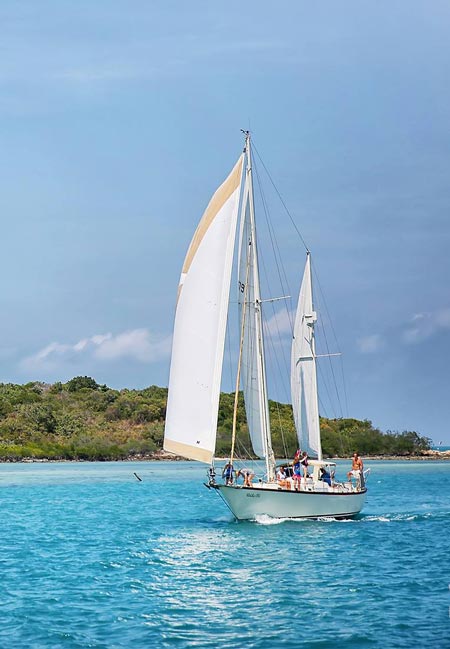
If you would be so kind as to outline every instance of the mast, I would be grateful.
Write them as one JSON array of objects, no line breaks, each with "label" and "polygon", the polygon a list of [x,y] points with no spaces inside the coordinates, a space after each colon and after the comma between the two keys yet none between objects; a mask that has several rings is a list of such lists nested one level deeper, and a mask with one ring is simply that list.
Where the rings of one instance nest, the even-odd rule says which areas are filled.
[{"label": "mast", "polygon": [[[318,460],[322,462],[322,453],[320,429],[320,425],[318,401],[317,372],[315,337],[315,324],[317,320],[317,316],[314,307],[314,297],[312,279],[312,274],[310,271],[309,276],[311,299],[311,311],[312,315],[309,325],[311,332],[311,350],[313,359],[312,361],[314,368],[313,378],[314,384],[313,388],[314,400],[314,404],[317,414],[317,424]],[[311,266],[311,254],[308,249],[307,255],[309,262],[309,266]]]},{"label": "mast", "polygon": [[291,381],[292,403],[295,424],[300,448],[307,451],[311,455],[317,455],[318,459],[322,460],[318,398],[315,340],[314,328],[317,318],[313,303],[313,293],[311,269],[311,255],[308,249],[303,279],[300,290],[294,328],[291,356]]},{"label": "mast", "polygon": [[245,329],[245,324],[247,312],[245,306],[247,299],[248,280],[249,276],[250,260],[248,257],[247,263],[246,276],[243,300],[243,306],[240,339],[237,375],[236,374],[235,394],[233,411],[232,432],[232,439],[230,455],[230,463],[233,464],[236,439],[237,421],[237,414],[239,393],[239,389],[241,377],[242,360]]},{"label": "mast", "polygon": [[[252,306],[256,336],[256,373],[259,391],[259,409],[261,420],[262,441],[266,466],[267,477],[269,481],[275,480],[275,460],[272,447],[267,391],[262,318],[262,305],[260,289],[257,246],[252,175],[251,143],[250,132],[245,131],[245,149],[247,161],[246,174],[248,198],[250,229],[250,243],[249,247],[250,261],[254,284],[253,289],[253,302]],[[246,305],[244,301],[244,310]]]}]

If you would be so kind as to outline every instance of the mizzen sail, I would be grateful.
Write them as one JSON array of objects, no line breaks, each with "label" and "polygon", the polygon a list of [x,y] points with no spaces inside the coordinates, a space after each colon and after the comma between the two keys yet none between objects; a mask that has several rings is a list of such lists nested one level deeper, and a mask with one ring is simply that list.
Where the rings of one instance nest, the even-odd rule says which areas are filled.
[{"label": "mizzen sail", "polygon": [[224,346],[232,264],[242,175],[243,159],[242,154],[229,176],[214,194],[197,228],[187,253],[180,278],[174,328],[164,442],[164,449],[188,458],[210,463],[214,454]]},{"label": "mizzen sail", "polygon": [[308,452],[308,454],[322,459],[318,405],[314,327],[317,317],[313,307],[310,252],[308,252],[298,303],[294,327],[291,356],[291,390],[294,419],[300,448]]}]

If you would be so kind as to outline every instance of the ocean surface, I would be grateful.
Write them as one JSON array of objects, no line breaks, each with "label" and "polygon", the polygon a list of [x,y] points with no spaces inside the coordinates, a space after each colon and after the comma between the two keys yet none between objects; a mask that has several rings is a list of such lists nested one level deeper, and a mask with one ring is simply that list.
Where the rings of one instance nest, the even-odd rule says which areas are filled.
[{"label": "ocean surface", "polygon": [[[236,523],[218,496],[202,485],[206,472],[204,466],[190,462],[0,464],[1,527],[0,532],[0,648],[67,648],[215,647],[238,648],[306,647],[315,648],[450,648],[450,462],[372,461],[368,497],[363,513],[354,521],[297,521],[266,519]],[[341,477],[350,464],[339,462]]]}]

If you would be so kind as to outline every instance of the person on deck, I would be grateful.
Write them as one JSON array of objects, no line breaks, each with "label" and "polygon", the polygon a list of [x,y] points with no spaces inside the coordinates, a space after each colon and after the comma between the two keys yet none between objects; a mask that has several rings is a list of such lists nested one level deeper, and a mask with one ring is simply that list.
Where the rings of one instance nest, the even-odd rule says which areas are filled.
[{"label": "person on deck", "polygon": [[281,466],[278,470],[276,476],[277,481],[279,486],[282,488],[287,488],[288,486],[287,477],[284,466]]},{"label": "person on deck", "polygon": [[325,467],[320,467],[320,475],[319,480],[324,482],[328,484],[331,488],[332,482],[330,473],[327,471]]},{"label": "person on deck", "polygon": [[301,480],[302,472],[302,468],[300,462],[300,457],[295,457],[293,463],[293,473],[292,477],[294,486],[295,491],[300,491]]},{"label": "person on deck", "polygon": [[225,479],[225,484],[228,485],[232,485],[233,483],[234,468],[230,460],[229,460],[222,470],[222,478]]},{"label": "person on deck", "polygon": [[308,471],[308,456],[306,451],[303,451],[302,456],[300,459],[300,463],[302,470],[305,484],[306,486],[306,481],[309,476]]},{"label": "person on deck", "polygon": [[363,462],[358,453],[354,452],[352,459],[352,468],[347,474],[348,481],[354,476],[360,484],[363,476]]},{"label": "person on deck", "polygon": [[241,475],[243,477],[244,481],[243,486],[246,487],[252,487],[252,479],[254,476],[254,472],[247,468],[243,468],[238,470],[237,477],[238,479]]}]

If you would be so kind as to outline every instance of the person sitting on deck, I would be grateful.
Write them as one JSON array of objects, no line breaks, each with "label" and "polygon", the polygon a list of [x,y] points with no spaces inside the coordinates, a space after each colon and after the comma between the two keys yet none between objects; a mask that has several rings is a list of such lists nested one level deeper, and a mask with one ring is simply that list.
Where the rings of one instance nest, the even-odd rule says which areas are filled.
[{"label": "person sitting on deck", "polygon": [[319,481],[322,481],[326,483],[331,487],[332,486],[332,482],[330,473],[327,471],[325,467],[320,467],[320,474]]},{"label": "person sitting on deck", "polygon": [[237,477],[238,479],[241,475],[243,477],[244,481],[243,486],[246,487],[252,487],[252,479],[254,476],[254,472],[247,468],[242,468],[238,470]]},{"label": "person sitting on deck", "polygon": [[278,470],[276,476],[277,481],[279,486],[282,488],[287,488],[289,483],[287,481],[287,477],[284,466],[281,466]]},{"label": "person sitting on deck", "polygon": [[232,464],[230,460],[229,460],[222,470],[222,476],[225,480],[225,484],[228,485],[232,485],[233,483],[233,479],[234,469]]}]

